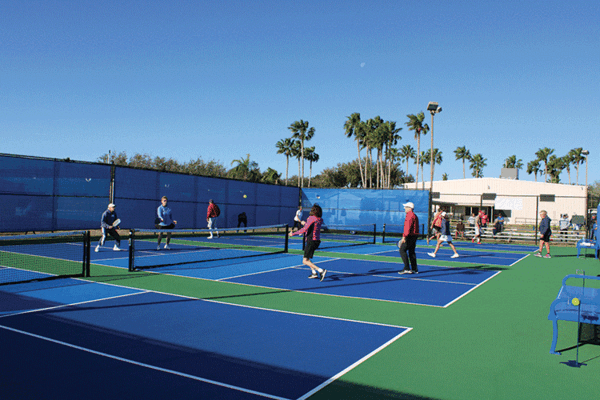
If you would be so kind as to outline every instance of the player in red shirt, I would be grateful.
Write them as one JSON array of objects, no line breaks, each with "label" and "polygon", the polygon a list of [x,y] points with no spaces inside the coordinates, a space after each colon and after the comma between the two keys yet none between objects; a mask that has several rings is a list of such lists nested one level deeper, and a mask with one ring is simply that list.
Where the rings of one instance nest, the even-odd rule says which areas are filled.
[{"label": "player in red shirt", "polygon": [[403,205],[406,213],[404,227],[403,238],[398,243],[399,251],[404,263],[404,269],[398,273],[400,274],[418,274],[418,269],[415,248],[416,250],[416,243],[419,233],[419,220],[417,216],[414,212],[414,205],[411,201]]},{"label": "player in red shirt", "polygon": [[320,282],[324,280],[327,270],[320,268],[310,261],[313,258],[315,250],[320,246],[320,237],[321,225],[323,224],[322,213],[322,209],[318,204],[314,204],[311,209],[309,216],[306,222],[304,221],[299,222],[304,226],[296,232],[290,232],[289,236],[301,235],[306,233],[306,244],[302,263],[309,267],[312,272],[308,279],[313,279],[320,278]]}]

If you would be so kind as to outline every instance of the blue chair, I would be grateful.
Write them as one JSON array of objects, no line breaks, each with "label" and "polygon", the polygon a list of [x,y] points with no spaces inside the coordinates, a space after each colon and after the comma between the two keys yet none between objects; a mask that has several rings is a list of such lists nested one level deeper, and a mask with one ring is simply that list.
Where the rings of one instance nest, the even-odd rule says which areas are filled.
[{"label": "blue chair", "polygon": [[[575,286],[567,285],[566,283],[568,279],[600,280],[600,277],[570,274],[564,277],[562,281],[562,286],[556,298],[551,304],[548,319],[553,322],[553,338],[550,353],[560,355],[556,350],[558,334],[558,320],[584,323],[589,324],[600,325],[600,290],[592,287]],[[572,303],[574,298],[579,299],[581,305],[577,306]]]},{"label": "blue chair", "polygon": [[594,250],[594,257],[598,259],[598,252],[600,249],[600,241],[596,240],[596,241],[588,239],[582,239],[577,242],[577,256],[579,259],[581,250],[583,247],[584,249],[593,248]]}]

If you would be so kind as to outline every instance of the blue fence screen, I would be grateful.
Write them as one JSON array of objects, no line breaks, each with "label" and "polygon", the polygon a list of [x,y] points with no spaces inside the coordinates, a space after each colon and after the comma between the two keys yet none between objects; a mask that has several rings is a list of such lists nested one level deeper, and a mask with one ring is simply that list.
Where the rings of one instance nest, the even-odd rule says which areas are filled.
[{"label": "blue fence screen", "polygon": [[415,206],[415,213],[418,217],[421,230],[426,229],[428,221],[429,203],[429,191],[417,190],[376,190],[354,189],[332,189],[304,188],[302,194],[303,219],[306,219],[313,204],[319,204],[323,211],[323,217],[325,225],[333,225],[352,226],[368,224],[376,224],[377,231],[381,232],[385,223],[387,231],[390,225],[395,226],[397,230],[404,225],[405,213],[403,203],[412,202]]},{"label": "blue fence screen", "polygon": [[209,199],[213,199],[222,212],[218,222],[218,227],[232,227],[238,225],[238,215],[245,211],[249,226],[281,224],[293,224],[293,218],[299,202],[300,192],[298,188],[147,170],[103,164],[76,162],[9,155],[0,155],[0,232],[12,232],[99,229],[101,216],[111,199],[111,192],[123,228],[153,228],[161,196],[167,196],[179,228],[203,228],[207,226],[206,216]]}]

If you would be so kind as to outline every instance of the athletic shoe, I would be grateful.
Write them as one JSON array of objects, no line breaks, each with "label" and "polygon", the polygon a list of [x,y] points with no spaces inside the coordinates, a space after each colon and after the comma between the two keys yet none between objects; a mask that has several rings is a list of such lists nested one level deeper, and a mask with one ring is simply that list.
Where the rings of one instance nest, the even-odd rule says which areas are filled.
[{"label": "athletic shoe", "polygon": [[415,271],[411,271],[411,274],[419,274],[419,271],[417,270],[413,270]]},{"label": "athletic shoe", "polygon": [[168,244],[165,244],[164,247],[164,249],[169,250],[170,250],[170,248]]},{"label": "athletic shoe", "polygon": [[458,258],[459,256],[458,252],[457,254],[456,252],[455,254],[450,257],[453,258]]},{"label": "athletic shoe", "polygon": [[121,250],[116,244],[115,246],[114,244],[113,251],[121,251]]},{"label": "athletic shoe", "polygon": [[435,258],[436,256],[436,254],[434,253],[427,253],[430,257]]},{"label": "athletic shoe", "polygon": [[96,246],[94,251],[97,252],[99,252],[99,246]]},{"label": "athletic shoe", "polygon": [[313,273],[307,278],[311,279],[315,279],[319,278],[319,275],[317,273]]},{"label": "athletic shoe", "polygon": [[534,256],[539,257],[541,258],[542,256],[540,252],[536,252],[534,255]]},{"label": "athletic shoe", "polygon": [[472,242],[473,243],[475,243],[475,239],[473,237]]},{"label": "athletic shoe", "polygon": [[323,271],[320,275],[320,281],[322,282],[325,277],[325,276],[327,272],[327,270],[323,270]]},{"label": "athletic shoe", "polygon": [[545,254],[547,255],[543,256],[543,258],[551,258],[551,255],[549,254]]},{"label": "athletic shoe", "polygon": [[409,270],[405,270],[407,269],[400,271],[399,270],[398,274],[409,274],[412,272]]},{"label": "athletic shoe", "polygon": [[209,239],[213,239],[213,236],[212,235],[207,238]]}]

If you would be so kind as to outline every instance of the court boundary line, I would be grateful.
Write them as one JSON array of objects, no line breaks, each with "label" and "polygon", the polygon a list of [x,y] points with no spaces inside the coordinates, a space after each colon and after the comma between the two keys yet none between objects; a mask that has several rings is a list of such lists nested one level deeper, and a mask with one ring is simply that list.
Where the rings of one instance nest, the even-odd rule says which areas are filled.
[{"label": "court boundary line", "polygon": [[241,387],[211,380],[193,375],[144,363],[98,351],[87,348],[62,341],[43,336],[2,325],[0,325],[0,328],[10,331],[50,342],[81,351],[123,362],[142,367],[194,380],[226,388],[277,400],[291,400],[286,398],[264,393]]},{"label": "court boundary line", "polygon": [[496,273],[491,276],[490,277],[479,284],[475,286],[451,302],[446,304],[443,308],[447,308],[448,307],[468,294],[472,291],[476,290],[477,288],[493,278],[500,274],[503,271],[496,271]]}]

